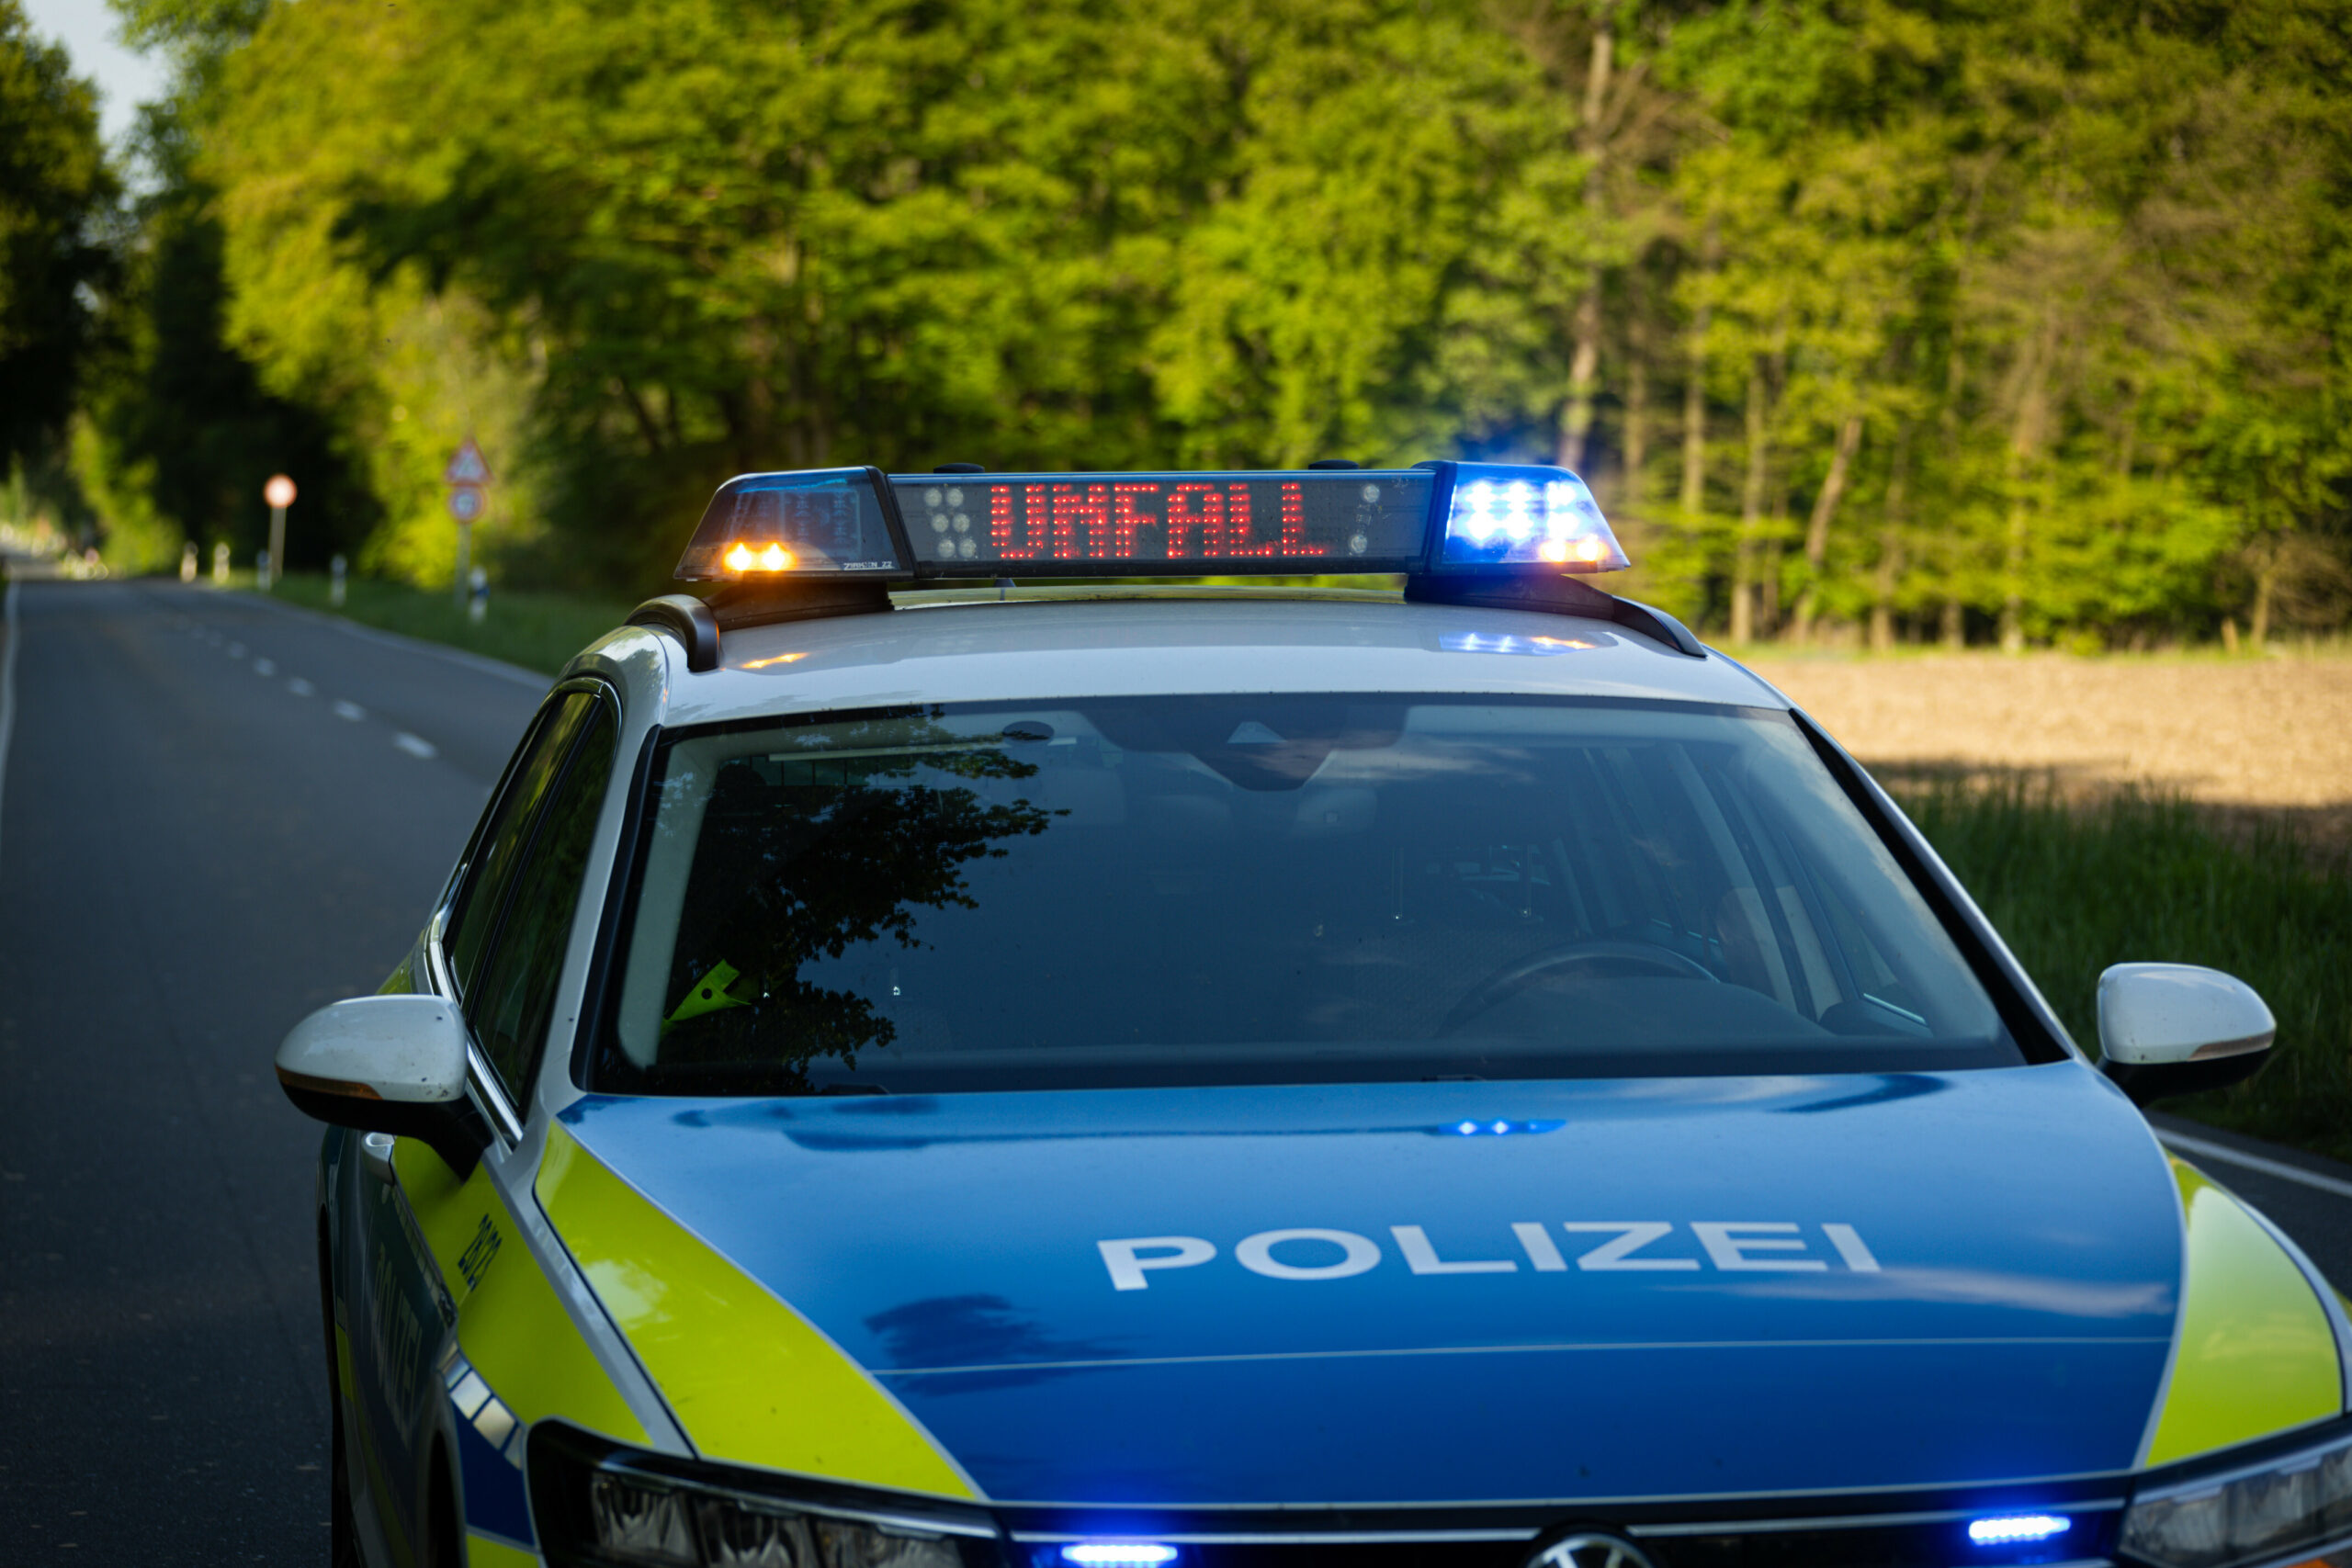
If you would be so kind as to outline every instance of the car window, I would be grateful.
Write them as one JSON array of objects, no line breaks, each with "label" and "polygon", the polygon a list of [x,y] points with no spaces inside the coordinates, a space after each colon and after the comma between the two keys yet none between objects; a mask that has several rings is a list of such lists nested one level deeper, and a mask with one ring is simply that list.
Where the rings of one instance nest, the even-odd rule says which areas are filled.
[{"label": "car window", "polygon": [[538,822],[514,869],[505,912],[488,958],[464,999],[467,1015],[481,1050],[511,1098],[520,1102],[544,1042],[597,819],[607,788],[615,757],[616,728],[608,708],[599,703],[590,710],[568,763],[547,795]]},{"label": "car window", "polygon": [[638,868],[618,997],[596,1061],[600,1087],[684,1092],[887,1092],[1156,1084],[1941,1069],[2021,1062],[1992,1000],[1928,905],[1784,713],[1684,705],[1421,696],[1389,699],[1231,696],[915,708],[685,734],[664,745]]},{"label": "car window", "polygon": [[476,851],[465,872],[443,932],[444,957],[461,997],[469,993],[483,954],[490,947],[521,850],[536,820],[537,810],[579,731],[598,705],[594,694],[573,691],[544,707],[510,769],[506,786],[493,806],[491,818],[478,835]]}]

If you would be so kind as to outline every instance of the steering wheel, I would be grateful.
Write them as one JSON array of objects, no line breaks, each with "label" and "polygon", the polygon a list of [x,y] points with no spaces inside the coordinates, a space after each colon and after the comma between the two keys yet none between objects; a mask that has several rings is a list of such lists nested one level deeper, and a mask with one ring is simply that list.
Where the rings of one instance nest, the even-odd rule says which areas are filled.
[{"label": "steering wheel", "polygon": [[1474,986],[1448,1014],[1437,1032],[1441,1036],[1453,1034],[1480,1015],[1542,981],[1563,972],[1583,971],[1602,975],[1695,979],[1720,984],[1719,976],[1697,960],[1672,950],[1647,943],[1620,940],[1603,939],[1584,941],[1544,951],[1513,962],[1494,972]]}]

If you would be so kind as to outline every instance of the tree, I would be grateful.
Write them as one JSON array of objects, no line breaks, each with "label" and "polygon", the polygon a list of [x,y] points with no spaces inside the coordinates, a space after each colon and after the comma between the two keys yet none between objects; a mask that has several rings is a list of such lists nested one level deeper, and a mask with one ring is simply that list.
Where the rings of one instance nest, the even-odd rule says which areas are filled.
[{"label": "tree", "polygon": [[94,89],[71,75],[63,49],[36,40],[17,0],[0,0],[0,455],[29,465],[49,453],[62,435],[93,344],[96,299],[114,278],[114,259],[106,243],[119,189],[99,141]]}]

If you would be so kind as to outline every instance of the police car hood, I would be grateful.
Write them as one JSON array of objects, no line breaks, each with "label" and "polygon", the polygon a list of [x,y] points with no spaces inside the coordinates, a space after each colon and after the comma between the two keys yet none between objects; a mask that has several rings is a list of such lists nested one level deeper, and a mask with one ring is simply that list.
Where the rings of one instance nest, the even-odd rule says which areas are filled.
[{"label": "police car hood", "polygon": [[1416,1503],[1649,1496],[1939,1484],[2122,1470],[2133,1461],[2166,1365],[2181,1269],[2180,1211],[2163,1156],[2136,1112],[2076,1063],[1940,1075],[1222,1089],[739,1101],[583,1100],[563,1115],[585,1150],[823,1330],[999,1501],[1195,1504]]}]

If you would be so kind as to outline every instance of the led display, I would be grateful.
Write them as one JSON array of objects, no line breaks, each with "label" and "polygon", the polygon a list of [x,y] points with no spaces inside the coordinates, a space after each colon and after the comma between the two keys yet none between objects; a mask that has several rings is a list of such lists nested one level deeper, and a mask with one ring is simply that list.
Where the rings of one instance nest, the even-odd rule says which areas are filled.
[{"label": "led display", "polygon": [[1354,470],[1271,475],[1201,473],[894,477],[891,481],[915,556],[933,568],[1003,567],[1024,572],[1086,566],[1106,572],[1178,563],[1204,572],[1290,565],[1307,570],[1402,570],[1422,558],[1432,479],[1428,473]]}]

